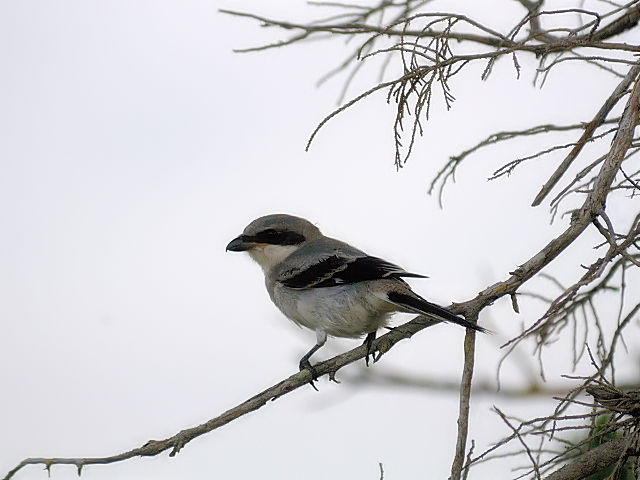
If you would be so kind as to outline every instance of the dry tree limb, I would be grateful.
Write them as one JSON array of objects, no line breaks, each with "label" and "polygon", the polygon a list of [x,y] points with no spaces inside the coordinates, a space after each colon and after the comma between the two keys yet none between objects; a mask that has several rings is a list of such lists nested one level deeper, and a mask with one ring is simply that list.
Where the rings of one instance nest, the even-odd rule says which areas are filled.
[{"label": "dry tree limb", "polygon": [[637,445],[633,445],[633,438],[625,437],[609,441],[583,454],[575,461],[562,467],[545,478],[545,480],[573,480],[586,478],[595,473],[617,462],[621,457],[628,456],[636,456],[640,455],[640,449]]},{"label": "dry tree limb", "polygon": [[[331,24],[321,21],[310,24],[298,23],[276,20],[253,14],[225,9],[219,9],[220,13],[257,20],[265,25],[276,26],[286,30],[300,30],[306,35],[314,33],[327,33],[344,35],[363,34],[374,34],[392,37],[405,37],[432,38],[443,37],[444,31],[428,29],[420,29],[414,30],[410,29],[396,28],[408,21],[425,17],[456,18],[465,22],[471,26],[478,28],[483,34],[448,32],[448,38],[459,41],[465,41],[493,47],[516,44],[499,33],[481,24],[466,16],[448,12],[429,12],[403,18],[387,26],[374,25],[354,22],[335,23]],[[257,47],[233,50],[237,52],[242,53],[274,48],[290,44],[297,40],[292,39]]]},{"label": "dry tree limb", "polygon": [[584,146],[598,127],[605,121],[608,114],[626,92],[629,87],[634,81],[640,71],[640,65],[635,65],[627,74],[614,90],[604,103],[593,119],[586,126],[582,135],[574,147],[553,173],[549,179],[544,185],[533,201],[532,206],[538,206],[550,192],[578,155]]},{"label": "dry tree limb", "polygon": [[[474,369],[475,353],[475,344],[476,334],[475,330],[467,329],[464,341],[464,363],[462,377],[460,386],[459,407],[459,413],[457,423],[457,437],[454,458],[451,469],[450,480],[460,480],[463,473],[463,466],[465,462],[466,454],[466,445],[468,433],[469,415],[470,411],[471,383]],[[477,313],[473,316],[468,316],[467,320],[477,323]]]},{"label": "dry tree limb", "polygon": [[[627,11],[626,14],[619,17],[615,20],[596,31],[591,37],[595,40],[603,40],[619,34],[636,26],[640,19],[640,5],[636,5],[636,6]],[[625,7],[638,3],[636,0],[628,3]]]},{"label": "dry tree limb", "polygon": [[[552,215],[553,218],[557,213],[560,203],[572,193],[578,190],[586,190],[593,179],[589,179],[581,184],[577,184],[590,173],[599,164],[606,158],[606,154],[597,158],[590,163],[577,173],[575,177],[559,192],[556,195],[550,202]],[[639,149],[631,147],[625,158],[625,161],[638,153]],[[619,118],[615,120],[619,123]]]}]

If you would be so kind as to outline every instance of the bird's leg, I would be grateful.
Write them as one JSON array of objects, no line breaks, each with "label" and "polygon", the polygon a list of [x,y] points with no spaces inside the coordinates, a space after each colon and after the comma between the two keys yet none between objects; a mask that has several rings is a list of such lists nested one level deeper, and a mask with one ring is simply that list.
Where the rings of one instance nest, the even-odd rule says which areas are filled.
[{"label": "bird's leg", "polygon": [[373,341],[375,340],[376,336],[376,331],[375,331],[368,333],[363,344],[364,345],[366,346],[366,352],[365,361],[367,368],[369,365],[369,358],[370,354],[374,359],[374,363],[375,362],[375,358],[374,351],[372,347],[373,345]]},{"label": "bird's leg", "polygon": [[317,374],[313,366],[310,364],[309,359],[322,345],[317,344],[307,352],[301,359],[299,363],[299,367],[300,371],[307,369],[313,374],[313,378],[317,380]]},{"label": "bird's leg", "polygon": [[312,376],[311,385],[315,388],[313,381],[317,379],[317,373],[314,367],[310,364],[309,359],[313,354],[325,344],[327,338],[327,334],[322,330],[316,330],[316,335],[317,341],[315,345],[302,357],[299,363],[299,367],[300,371],[305,370],[305,369],[309,370]]}]

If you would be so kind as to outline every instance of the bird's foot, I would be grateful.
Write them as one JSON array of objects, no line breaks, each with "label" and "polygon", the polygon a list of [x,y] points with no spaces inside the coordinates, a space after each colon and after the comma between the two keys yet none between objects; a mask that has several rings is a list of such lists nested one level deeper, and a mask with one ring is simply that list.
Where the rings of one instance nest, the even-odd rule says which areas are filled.
[{"label": "bird's foot", "polygon": [[307,358],[303,358],[299,363],[299,367],[300,371],[308,370],[310,372],[311,376],[311,380],[309,381],[310,385],[314,388],[314,390],[318,391],[317,387],[315,386],[314,382],[318,380],[318,375],[316,370],[310,363]]},{"label": "bird's foot", "polygon": [[373,357],[373,363],[377,362],[375,355],[375,350],[373,347],[373,342],[377,336],[375,331],[367,334],[367,335],[363,344],[366,348],[365,362],[367,367],[369,366],[369,356]]}]

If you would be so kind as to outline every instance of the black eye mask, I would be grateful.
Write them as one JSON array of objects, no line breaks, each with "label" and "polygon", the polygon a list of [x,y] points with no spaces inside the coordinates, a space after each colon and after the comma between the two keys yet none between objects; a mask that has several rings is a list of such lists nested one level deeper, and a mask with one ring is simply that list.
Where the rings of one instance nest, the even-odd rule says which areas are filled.
[{"label": "black eye mask", "polygon": [[305,237],[301,234],[289,231],[281,231],[273,229],[268,229],[258,233],[255,235],[243,235],[242,238],[244,242],[262,243],[276,245],[296,245],[305,241]]}]

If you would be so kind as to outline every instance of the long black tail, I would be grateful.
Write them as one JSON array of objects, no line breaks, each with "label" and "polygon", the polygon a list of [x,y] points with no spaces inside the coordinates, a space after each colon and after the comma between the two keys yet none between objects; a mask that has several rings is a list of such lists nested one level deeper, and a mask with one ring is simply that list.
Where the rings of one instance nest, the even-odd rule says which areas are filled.
[{"label": "long black tail", "polygon": [[437,317],[445,321],[449,321],[457,324],[480,332],[487,333],[486,329],[479,326],[468,321],[462,317],[454,314],[445,308],[429,302],[416,294],[410,295],[399,292],[389,292],[387,295],[390,302],[410,310],[416,313]]}]

